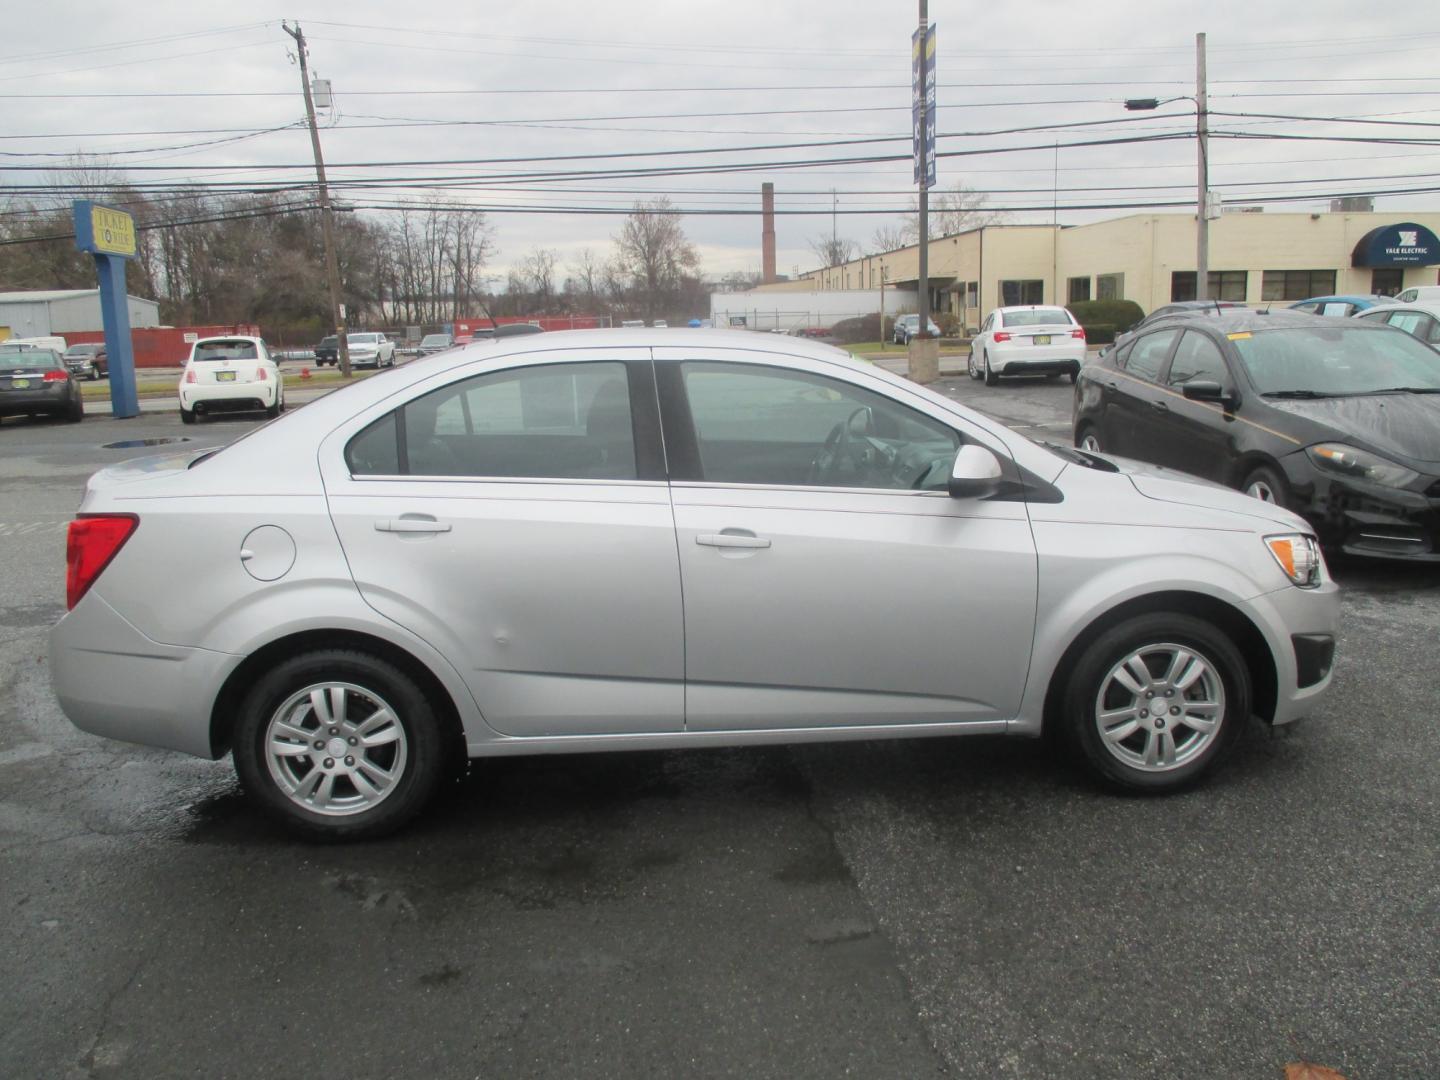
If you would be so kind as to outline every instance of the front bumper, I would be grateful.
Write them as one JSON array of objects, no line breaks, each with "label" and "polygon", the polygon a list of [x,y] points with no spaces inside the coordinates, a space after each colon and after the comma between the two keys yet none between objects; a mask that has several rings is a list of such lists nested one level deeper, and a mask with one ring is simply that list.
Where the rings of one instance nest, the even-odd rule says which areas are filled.
[{"label": "front bumper", "polygon": [[90,378],[96,373],[96,369],[92,362],[88,360],[84,360],[75,362],[66,361],[66,367],[72,374],[78,377]]},{"label": "front bumper", "polygon": [[202,649],[166,645],[150,640],[92,590],[49,631],[49,662],[52,684],[64,712],[77,728],[100,736],[213,758],[210,740],[210,714],[219,689],[244,657]]},{"label": "front bumper", "polygon": [[1268,720],[1277,726],[1293,722],[1311,713],[1329,691],[1332,683],[1334,654],[1340,611],[1339,588],[1326,574],[1326,581],[1316,588],[1306,589],[1289,586],[1253,599],[1249,605],[1251,615],[1269,640],[1276,670],[1276,697],[1274,710]]},{"label": "front bumper", "polygon": [[1440,478],[1426,475],[1409,488],[1401,489],[1330,475],[1315,468],[1303,452],[1289,457],[1284,462],[1294,496],[1293,507],[1315,525],[1322,543],[1351,555],[1403,561],[1440,562]]}]

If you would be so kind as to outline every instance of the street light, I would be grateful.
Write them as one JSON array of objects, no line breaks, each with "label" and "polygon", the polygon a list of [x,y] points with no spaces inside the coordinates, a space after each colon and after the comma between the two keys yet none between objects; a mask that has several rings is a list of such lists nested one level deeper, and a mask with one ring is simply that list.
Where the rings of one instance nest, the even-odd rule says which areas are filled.
[{"label": "street light", "polygon": [[1192,101],[1196,108],[1197,159],[1197,193],[1196,197],[1197,245],[1196,300],[1208,300],[1208,223],[1210,215],[1210,194],[1208,188],[1208,117],[1206,83],[1205,33],[1196,33],[1197,62],[1196,96],[1181,95],[1167,99],[1147,98],[1125,99],[1124,106],[1128,111],[1149,111],[1178,100]]}]

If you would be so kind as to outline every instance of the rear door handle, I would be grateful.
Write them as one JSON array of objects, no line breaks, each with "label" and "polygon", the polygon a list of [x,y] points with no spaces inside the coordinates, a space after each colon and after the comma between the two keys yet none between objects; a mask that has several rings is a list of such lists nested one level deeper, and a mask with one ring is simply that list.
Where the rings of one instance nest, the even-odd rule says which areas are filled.
[{"label": "rear door handle", "polygon": [[762,549],[771,547],[771,541],[767,538],[763,538],[752,535],[725,533],[718,534],[698,534],[695,539],[697,544],[710,547],[725,548]]},{"label": "rear door handle", "polygon": [[452,525],[427,516],[404,516],[396,519],[387,519],[376,521],[374,527],[376,531],[394,533],[421,534],[445,533],[452,530]]}]

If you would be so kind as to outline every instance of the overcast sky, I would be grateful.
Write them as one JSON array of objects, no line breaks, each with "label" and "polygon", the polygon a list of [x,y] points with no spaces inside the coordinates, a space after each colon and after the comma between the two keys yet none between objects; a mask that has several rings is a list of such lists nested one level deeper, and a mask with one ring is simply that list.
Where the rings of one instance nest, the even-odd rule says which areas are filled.
[{"label": "overcast sky", "polygon": [[[558,0],[547,5],[300,3],[285,12],[169,0],[122,5],[60,1],[11,17],[0,91],[3,163],[42,166],[69,152],[108,153],[137,178],[265,185],[304,182],[312,154],[302,126],[303,104],[280,18],[298,19],[309,40],[312,72],[333,82],[336,106],[323,114],[322,142],[339,199],[359,207],[431,198],[489,208],[626,208],[638,197],[666,194],[682,209],[758,211],[760,182],[774,181],[779,211],[819,211],[777,220],[780,271],[814,267],[809,241],[833,228],[863,245],[913,199],[909,155],[909,40],[919,9],[912,3],[623,2]],[[1207,32],[1211,109],[1213,130],[1300,139],[1214,138],[1210,181],[1227,201],[1371,190],[1440,189],[1440,8],[1424,4],[1372,8],[1359,20],[1353,3],[1317,0],[1304,6],[1218,0],[1210,2],[957,4],[934,0],[929,15],[938,28],[940,150],[939,183],[989,191],[991,206],[1015,208],[1010,220],[1076,223],[1141,211],[1088,205],[1194,200],[1194,139],[1086,147],[1067,144],[1194,131],[1194,105],[1181,99],[1153,113],[1126,113],[1125,97],[1194,95],[1196,31]],[[607,254],[620,216],[495,212],[497,276],[537,246],[555,250],[562,268],[586,247]],[[759,216],[688,216],[685,224],[709,275],[759,268]],[[893,156],[906,160],[656,177],[555,175]],[[1434,191],[1379,197],[1376,208],[1397,213],[1440,208]],[[1325,209],[1328,199],[1267,204],[1267,212]],[[1276,119],[1276,115],[1393,121],[1387,125]],[[1433,144],[1318,141],[1316,136],[1429,141]],[[869,139],[842,145],[746,150],[732,148]],[[385,178],[411,187],[346,187],[344,181]],[[1002,135],[980,133],[1048,125],[1083,125]],[[35,173],[5,172],[7,183],[33,182]],[[565,161],[557,155],[630,155]]]}]

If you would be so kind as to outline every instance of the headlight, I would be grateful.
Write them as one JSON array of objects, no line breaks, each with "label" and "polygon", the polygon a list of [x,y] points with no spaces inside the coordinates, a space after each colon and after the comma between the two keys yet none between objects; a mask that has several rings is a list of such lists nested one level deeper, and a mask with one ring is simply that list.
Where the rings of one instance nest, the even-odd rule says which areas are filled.
[{"label": "headlight", "polygon": [[1305,534],[1288,534],[1266,537],[1265,542],[1272,555],[1293,584],[1303,588],[1314,587],[1320,584],[1322,578],[1323,560],[1315,537]]},{"label": "headlight", "polygon": [[1418,473],[1372,453],[1343,444],[1320,444],[1307,448],[1306,452],[1312,462],[1324,471],[1392,487],[1405,487],[1418,478]]}]

